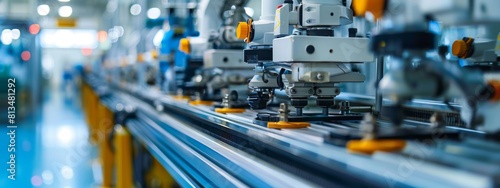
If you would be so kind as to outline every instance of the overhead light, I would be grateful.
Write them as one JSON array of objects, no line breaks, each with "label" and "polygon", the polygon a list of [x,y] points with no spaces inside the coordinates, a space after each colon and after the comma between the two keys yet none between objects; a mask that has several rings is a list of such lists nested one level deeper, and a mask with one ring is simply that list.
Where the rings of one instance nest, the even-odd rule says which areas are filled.
[{"label": "overhead light", "polygon": [[60,2],[70,2],[70,0],[57,0]]},{"label": "overhead light", "polygon": [[29,32],[34,35],[39,33],[40,29],[40,25],[38,24],[33,24],[29,26]]},{"label": "overhead light", "polygon": [[122,26],[114,26],[115,31],[117,31],[119,37],[122,37],[124,34],[124,27]]},{"label": "overhead light", "polygon": [[68,6],[64,6],[60,7],[58,12],[59,14],[59,16],[64,17],[70,17],[72,13],[72,7]]},{"label": "overhead light", "polygon": [[23,51],[21,54],[21,59],[24,61],[29,61],[31,57],[31,53],[28,51]]},{"label": "overhead light", "polygon": [[118,4],[117,0],[109,0],[106,6],[106,10],[111,13],[113,13],[117,8]]},{"label": "overhead light", "polygon": [[9,29],[4,29],[1,34],[0,39],[1,42],[5,45],[9,45],[11,44],[13,39],[12,38],[12,31]]},{"label": "overhead light", "polygon": [[91,48],[83,48],[81,49],[82,55],[87,56],[93,55],[92,54],[93,49]]},{"label": "overhead light", "polygon": [[12,29],[11,31],[11,35],[12,39],[16,40],[20,38],[21,33],[19,29]]},{"label": "overhead light", "polygon": [[103,42],[107,40],[108,36],[108,33],[106,31],[102,30],[100,30],[97,34],[97,39],[99,42]]},{"label": "overhead light", "polygon": [[135,16],[135,15],[139,15],[141,12],[141,6],[138,4],[133,4],[130,8],[130,13]]},{"label": "overhead light", "polygon": [[48,5],[44,4],[41,4],[43,5],[39,5],[37,8],[37,11],[40,16],[45,16],[49,14],[50,12],[50,7]]},{"label": "overhead light", "polygon": [[161,10],[160,9],[155,7],[156,8],[150,8],[147,12],[147,17],[150,19],[155,19],[159,18],[161,14]]}]

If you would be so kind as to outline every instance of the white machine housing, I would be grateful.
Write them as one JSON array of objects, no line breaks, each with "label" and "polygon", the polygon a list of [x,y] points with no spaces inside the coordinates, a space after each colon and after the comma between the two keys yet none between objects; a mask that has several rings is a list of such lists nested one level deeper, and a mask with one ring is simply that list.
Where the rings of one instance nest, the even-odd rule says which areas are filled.
[{"label": "white machine housing", "polygon": [[244,68],[248,69],[253,67],[253,65],[245,63],[243,60],[243,52],[244,51],[240,50],[220,49],[214,50],[216,49],[205,50],[203,58],[204,62],[204,68],[210,68],[215,67],[223,69],[229,69]]},{"label": "white machine housing", "polygon": [[[314,36],[292,35],[290,36],[284,37],[273,40],[273,47],[278,50],[273,50],[273,61],[278,62],[343,62],[347,63],[358,62],[372,62],[375,56],[369,50],[369,38],[348,38],[332,37]],[[308,46],[314,46],[314,52],[309,54],[306,50]]]}]

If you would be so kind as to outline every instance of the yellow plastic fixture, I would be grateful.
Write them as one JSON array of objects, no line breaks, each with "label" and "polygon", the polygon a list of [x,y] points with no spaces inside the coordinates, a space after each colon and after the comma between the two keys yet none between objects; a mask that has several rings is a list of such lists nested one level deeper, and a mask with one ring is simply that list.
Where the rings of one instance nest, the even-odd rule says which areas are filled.
[{"label": "yellow plastic fixture", "polygon": [[215,112],[220,113],[226,114],[229,113],[244,113],[246,110],[243,108],[215,108]]},{"label": "yellow plastic fixture", "polygon": [[179,49],[180,51],[185,53],[187,54],[191,53],[190,40],[187,38],[182,38],[180,41],[179,45]]},{"label": "yellow plastic fixture", "polygon": [[405,147],[406,143],[404,140],[389,139],[387,140],[377,140],[366,139],[362,140],[352,140],[347,143],[346,147],[349,152],[355,153],[359,153],[368,154],[370,155],[377,151],[393,152],[400,151]]},{"label": "yellow plastic fixture", "polygon": [[194,105],[204,105],[209,106],[213,105],[214,102],[212,101],[196,100],[192,101],[190,101],[189,104]]},{"label": "yellow plastic fixture", "polygon": [[306,128],[310,126],[310,123],[308,122],[288,122],[280,121],[278,122],[268,122],[267,126],[268,128],[283,129],[293,129]]},{"label": "yellow plastic fixture", "polygon": [[190,96],[178,95],[172,97],[176,100],[190,100]]},{"label": "yellow plastic fixture", "polygon": [[374,17],[376,20],[382,18],[384,13],[385,5],[386,4],[385,0],[354,0],[352,6],[354,10],[355,15],[358,16],[364,16],[367,12],[371,12],[371,13]]}]

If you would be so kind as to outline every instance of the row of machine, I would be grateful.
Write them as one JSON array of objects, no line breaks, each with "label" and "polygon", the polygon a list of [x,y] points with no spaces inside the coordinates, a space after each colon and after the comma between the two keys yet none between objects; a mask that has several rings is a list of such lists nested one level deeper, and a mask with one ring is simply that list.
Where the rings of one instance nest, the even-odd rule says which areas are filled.
[{"label": "row of machine", "polygon": [[[276,0],[261,0],[260,17],[252,17],[247,14],[249,0],[202,0],[198,2],[170,2],[165,4],[167,15],[162,26],[165,32],[160,46],[153,51],[154,57],[146,63],[142,57],[127,66],[95,66],[85,74],[83,99],[90,131],[104,132],[103,141],[92,138],[101,149],[101,161],[116,167],[103,165],[104,186],[121,185],[204,187],[494,187],[500,186],[500,24],[500,1],[494,0]],[[146,181],[142,153],[152,156],[164,172],[153,181]],[[129,141],[113,146],[112,141],[124,137]],[[129,172],[125,182],[115,174]],[[113,163],[111,155],[120,155]],[[145,43],[153,43],[145,36]]]}]

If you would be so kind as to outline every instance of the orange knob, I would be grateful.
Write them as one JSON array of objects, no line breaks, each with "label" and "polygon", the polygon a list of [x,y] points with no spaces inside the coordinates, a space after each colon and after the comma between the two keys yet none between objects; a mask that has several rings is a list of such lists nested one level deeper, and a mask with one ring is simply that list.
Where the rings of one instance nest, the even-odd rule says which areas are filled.
[{"label": "orange knob", "polygon": [[371,12],[371,13],[374,17],[376,20],[382,17],[384,13],[384,11],[386,4],[385,0],[354,0],[352,6],[354,10],[355,16],[364,16],[367,12]]},{"label": "orange knob", "polygon": [[191,52],[190,42],[188,38],[182,38],[180,41],[179,45],[179,49],[180,51],[185,53],[188,54]]},{"label": "orange knob", "polygon": [[460,40],[456,40],[452,45],[452,54],[460,58],[464,58],[463,59],[470,57],[472,55],[472,51],[473,47],[472,44],[474,40],[472,38],[468,38],[466,36],[464,39]]},{"label": "orange knob", "polygon": [[460,40],[456,40],[452,45],[452,54],[458,57],[462,57],[466,55],[467,51],[467,46],[465,42],[466,41]]},{"label": "orange knob", "polygon": [[253,40],[252,35],[252,27],[253,21],[252,19],[248,19],[247,22],[239,22],[239,23],[236,29],[236,37],[243,40],[247,43],[249,43]]},{"label": "orange knob", "polygon": [[238,39],[242,39],[242,40],[247,38],[248,37],[250,32],[250,28],[247,22],[239,22],[239,23],[236,29],[236,36]]},{"label": "orange knob", "polygon": [[487,83],[493,88],[494,92],[493,91],[493,96],[491,96],[490,100],[493,101],[497,102],[500,101],[500,81],[498,80],[492,80]]}]

